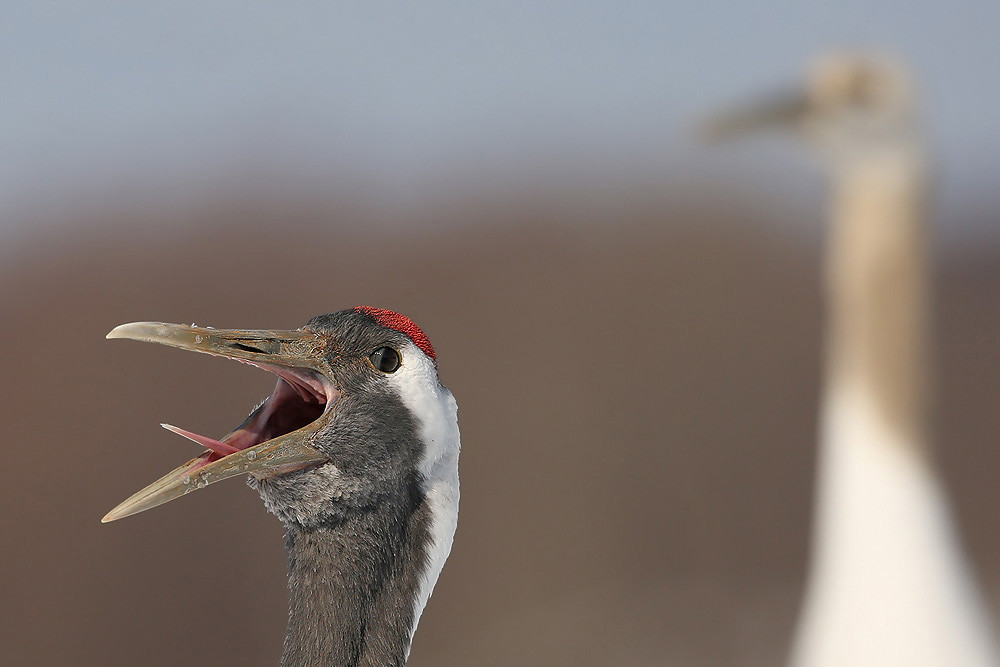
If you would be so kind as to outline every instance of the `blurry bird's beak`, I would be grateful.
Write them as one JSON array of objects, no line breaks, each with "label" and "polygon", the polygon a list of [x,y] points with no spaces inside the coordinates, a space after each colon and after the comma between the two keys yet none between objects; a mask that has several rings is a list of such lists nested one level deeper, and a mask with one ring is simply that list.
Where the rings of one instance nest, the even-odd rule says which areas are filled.
[{"label": "blurry bird's beak", "polygon": [[698,127],[698,137],[707,142],[714,143],[741,137],[759,131],[786,127],[799,122],[809,109],[809,100],[804,92],[791,91],[773,94],[757,102],[733,108],[712,116]]},{"label": "blurry bird's beak", "polygon": [[325,373],[325,342],[313,331],[229,330],[150,322],[123,324],[112,330],[106,338],[123,338],[156,343],[229,358],[270,371],[280,377],[275,390],[238,428],[219,441],[165,425],[169,429],[208,447],[208,451],[179,467],[124,501],[105,516],[101,522],[109,522],[146,510],[223,479],[242,474],[252,474],[263,477],[279,475],[327,462],[327,457],[307,443],[322,424],[338,392]]}]

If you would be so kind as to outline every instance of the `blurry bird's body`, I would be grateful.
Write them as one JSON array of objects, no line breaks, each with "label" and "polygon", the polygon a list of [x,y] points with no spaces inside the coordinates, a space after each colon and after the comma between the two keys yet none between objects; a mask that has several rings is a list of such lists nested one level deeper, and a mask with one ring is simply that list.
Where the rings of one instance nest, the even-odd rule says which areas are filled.
[{"label": "blurry bird's body", "polygon": [[827,256],[827,334],[813,550],[810,577],[791,662],[796,667],[911,667],[948,665],[982,667],[996,664],[991,631],[954,529],[947,498],[936,471],[929,430],[929,281],[924,219],[925,165],[919,152],[871,152],[834,166],[833,209]]},{"label": "blurry bird's body", "polygon": [[908,76],[899,65],[887,59],[851,55],[828,58],[814,69],[803,90],[718,119],[707,128],[715,138],[774,125],[791,126],[826,160],[833,177],[825,282],[827,313],[816,506],[811,561],[804,602],[790,660],[792,667],[986,667],[998,664],[994,636],[952,521],[948,501],[936,469],[929,430],[929,283],[926,232],[927,186],[926,157]]}]

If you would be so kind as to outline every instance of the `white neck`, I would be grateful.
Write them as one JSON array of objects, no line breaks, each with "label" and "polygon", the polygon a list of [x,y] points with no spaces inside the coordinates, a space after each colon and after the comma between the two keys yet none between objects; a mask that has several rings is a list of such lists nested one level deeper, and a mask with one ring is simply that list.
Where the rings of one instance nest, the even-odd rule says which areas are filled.
[{"label": "white neck", "polygon": [[427,553],[428,563],[414,602],[414,619],[411,636],[415,633],[420,617],[450,552],[457,524],[460,493],[458,467],[460,444],[456,402],[451,392],[438,381],[433,362],[410,343],[403,351],[403,365],[390,379],[407,407],[419,419],[419,436],[426,447],[419,468],[424,481],[424,493],[431,513],[430,542]]},{"label": "white neck", "polygon": [[921,198],[924,186],[922,164],[911,156],[882,156],[867,162],[844,165],[834,196],[832,236],[827,261],[828,330],[825,387],[822,408],[813,555],[805,602],[790,663],[796,667],[939,667],[947,665],[974,667],[998,664],[992,634],[954,529],[946,496],[935,471],[927,430],[927,268]]}]

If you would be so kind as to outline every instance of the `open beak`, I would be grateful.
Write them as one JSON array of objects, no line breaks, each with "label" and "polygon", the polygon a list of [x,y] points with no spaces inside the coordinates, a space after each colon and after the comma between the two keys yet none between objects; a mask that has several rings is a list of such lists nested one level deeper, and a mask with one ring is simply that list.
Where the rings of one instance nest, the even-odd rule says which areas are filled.
[{"label": "open beak", "polygon": [[251,474],[260,477],[276,476],[324,463],[328,458],[308,443],[327,420],[338,392],[323,370],[326,366],[323,352],[327,346],[319,333],[303,330],[286,331],[217,329],[152,322],[139,322],[118,326],[107,335],[107,339],[122,338],[156,343],[229,358],[272,372],[279,377],[275,390],[238,428],[220,440],[202,436],[167,425],[163,427],[208,447],[206,451],[128,498],[108,513],[101,522],[114,521],[170,501],[194,490],[236,475]]},{"label": "open beak", "polygon": [[717,114],[711,117],[699,127],[698,134],[705,141],[714,143],[737,138],[762,130],[786,127],[798,123],[808,111],[810,103],[805,92],[795,91],[787,91],[775,93],[757,102],[737,107]]}]

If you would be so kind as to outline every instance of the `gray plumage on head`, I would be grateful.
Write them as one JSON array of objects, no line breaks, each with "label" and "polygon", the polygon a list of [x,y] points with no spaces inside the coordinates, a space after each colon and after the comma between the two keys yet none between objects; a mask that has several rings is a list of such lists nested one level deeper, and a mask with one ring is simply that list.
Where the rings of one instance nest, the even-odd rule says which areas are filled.
[{"label": "gray plumage on head", "polygon": [[409,341],[405,334],[381,326],[369,316],[354,310],[345,311],[313,318],[305,328],[327,335],[334,343],[324,353],[333,372],[331,379],[340,392],[332,408],[336,416],[325,428],[314,434],[308,443],[329,458],[330,463],[284,475],[260,479],[250,476],[247,482],[260,493],[268,510],[285,522],[307,527],[343,518],[346,513],[363,510],[421,481],[415,475],[424,446],[417,434],[416,418],[403,404],[400,396],[388,382],[388,376],[374,369],[367,359],[371,352],[384,346],[400,349]]}]

